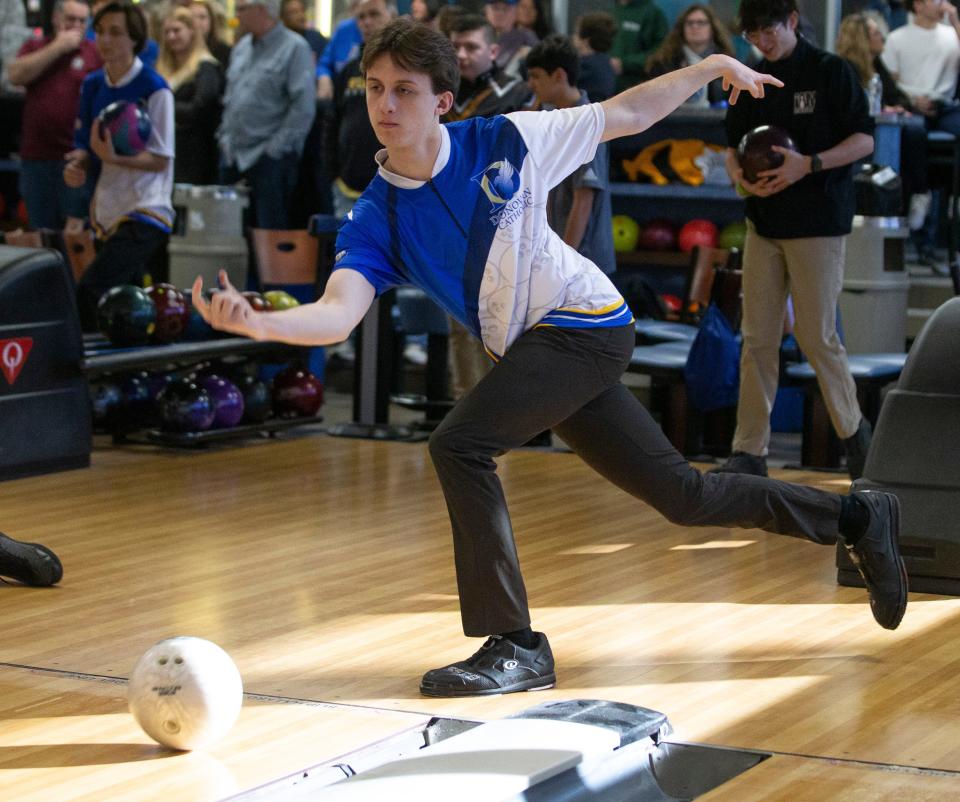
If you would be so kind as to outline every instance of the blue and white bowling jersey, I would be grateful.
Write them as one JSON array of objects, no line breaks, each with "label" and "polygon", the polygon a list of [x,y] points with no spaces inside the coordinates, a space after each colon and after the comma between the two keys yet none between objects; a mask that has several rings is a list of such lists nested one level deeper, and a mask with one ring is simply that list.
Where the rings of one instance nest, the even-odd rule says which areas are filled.
[{"label": "blue and white bowling jersey", "polygon": [[571,248],[547,225],[546,206],[548,192],[581,164],[592,161],[603,131],[605,113],[599,104],[545,112],[519,112],[491,118],[475,118],[442,126],[442,143],[430,181],[411,180],[385,170],[386,150],[377,154],[380,169],[342,225],[337,238],[336,269],[352,269],[362,274],[379,294],[402,284],[416,285],[477,336],[495,359],[502,355],[521,334],[538,325],[569,327],[610,327],[631,324],[633,316],[618,291],[598,267]]}]

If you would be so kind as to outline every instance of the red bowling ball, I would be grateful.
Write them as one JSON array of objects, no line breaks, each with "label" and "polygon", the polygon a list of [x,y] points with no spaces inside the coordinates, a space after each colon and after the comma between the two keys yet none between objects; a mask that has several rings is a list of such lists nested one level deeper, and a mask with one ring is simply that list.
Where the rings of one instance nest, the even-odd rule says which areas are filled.
[{"label": "red bowling ball", "polygon": [[280,417],[312,417],[316,415],[323,403],[323,385],[317,377],[303,368],[296,366],[291,366],[280,372],[273,380],[273,412]]},{"label": "red bowling ball", "polygon": [[677,243],[677,230],[673,223],[667,220],[659,219],[654,219],[644,225],[640,238],[639,245],[642,250],[653,251],[668,251],[675,250]]},{"label": "red bowling ball", "polygon": [[184,294],[171,284],[157,283],[148,288],[146,292],[153,302],[156,309],[156,325],[150,340],[156,343],[168,343],[173,342],[181,338],[185,332],[190,322],[190,308]]},{"label": "red bowling ball", "polygon": [[691,252],[694,247],[716,247],[719,240],[719,231],[717,226],[709,220],[693,219],[684,224],[679,233],[678,242],[680,250],[687,253]]},{"label": "red bowling ball", "polygon": [[244,291],[242,295],[253,309],[258,312],[266,312],[273,311],[270,304],[261,293],[254,291]]}]

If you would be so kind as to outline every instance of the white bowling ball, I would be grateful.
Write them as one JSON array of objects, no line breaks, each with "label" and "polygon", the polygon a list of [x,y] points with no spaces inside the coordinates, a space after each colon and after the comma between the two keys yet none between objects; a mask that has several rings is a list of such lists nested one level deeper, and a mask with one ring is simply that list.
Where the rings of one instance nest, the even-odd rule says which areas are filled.
[{"label": "white bowling ball", "polygon": [[216,644],[201,638],[182,636],[160,641],[145,652],[134,667],[128,686],[128,702],[130,711],[146,733],[160,744],[175,749],[188,751],[209,745],[227,733],[236,721],[242,705],[242,681],[238,669],[228,654]]}]

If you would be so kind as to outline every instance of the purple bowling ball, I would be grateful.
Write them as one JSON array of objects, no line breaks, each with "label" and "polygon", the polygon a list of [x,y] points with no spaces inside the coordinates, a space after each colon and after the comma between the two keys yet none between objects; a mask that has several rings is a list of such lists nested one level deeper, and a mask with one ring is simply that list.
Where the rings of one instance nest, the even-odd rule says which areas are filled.
[{"label": "purple bowling ball", "polygon": [[213,401],[215,409],[215,417],[211,428],[229,428],[237,425],[243,417],[244,409],[244,400],[243,395],[239,389],[233,382],[214,374],[210,374],[199,379],[198,384],[205,389]]},{"label": "purple bowling ball", "polygon": [[210,428],[214,421],[216,413],[215,405],[207,390],[188,378],[173,380],[157,397],[157,406],[162,428],[167,431],[176,432],[189,432],[202,431]]},{"label": "purple bowling ball", "polygon": [[118,155],[130,156],[142,152],[146,147],[152,131],[152,125],[148,115],[138,104],[127,101],[118,101],[105,107],[98,116],[102,131],[111,137],[114,150]]}]

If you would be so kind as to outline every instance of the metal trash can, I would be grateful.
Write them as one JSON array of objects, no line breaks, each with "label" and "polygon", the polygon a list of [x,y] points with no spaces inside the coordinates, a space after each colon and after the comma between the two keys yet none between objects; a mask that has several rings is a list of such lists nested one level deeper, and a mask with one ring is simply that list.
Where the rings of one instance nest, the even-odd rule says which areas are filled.
[{"label": "metal trash can", "polygon": [[847,240],[844,279],[839,304],[846,349],[850,353],[868,353],[881,352],[902,353],[905,349],[909,281],[905,270],[904,247],[909,232],[903,219],[898,217],[879,217],[856,215],[853,221],[853,228]]},{"label": "metal trash can", "polygon": [[243,213],[249,202],[248,189],[240,186],[201,186],[178,184],[174,186],[173,202],[177,212],[177,227],[168,245],[170,282],[179,287],[189,287],[197,275],[202,276],[206,286],[215,285],[218,269],[226,270],[233,284],[242,289],[246,287],[249,259],[248,243],[244,236]]}]

